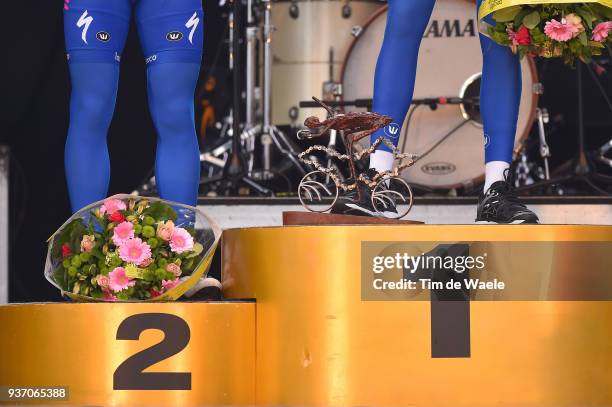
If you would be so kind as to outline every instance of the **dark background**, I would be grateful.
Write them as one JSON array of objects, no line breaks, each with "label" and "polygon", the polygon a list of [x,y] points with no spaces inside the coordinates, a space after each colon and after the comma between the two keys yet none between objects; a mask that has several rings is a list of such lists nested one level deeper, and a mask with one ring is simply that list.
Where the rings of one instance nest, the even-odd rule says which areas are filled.
[{"label": "dark background", "polygon": [[[8,145],[12,151],[10,218],[11,227],[10,248],[10,300],[14,302],[59,300],[58,291],[43,278],[43,267],[46,250],[45,241],[70,214],[63,164],[63,148],[68,125],[68,107],[70,88],[63,38],[62,0],[17,0],[3,6],[1,24],[2,57],[0,67],[0,143]],[[114,117],[109,134],[112,168],[110,193],[130,192],[136,188],[153,166],[155,131],[147,108],[145,67],[137,35],[132,26],[122,59],[119,93]],[[576,111],[576,72],[556,61],[539,61],[539,72],[546,91],[540,104],[549,109],[553,122],[549,128],[549,141],[553,150],[553,167],[571,157],[575,153]],[[585,73],[585,93],[588,148],[596,148],[612,137],[612,115],[590,75]],[[204,1],[205,19],[205,54],[200,82],[211,67],[226,24],[217,0]],[[608,71],[599,78],[607,94],[612,93],[611,68],[608,57],[599,61]],[[222,84],[228,81],[226,54],[222,53],[215,73]]]}]

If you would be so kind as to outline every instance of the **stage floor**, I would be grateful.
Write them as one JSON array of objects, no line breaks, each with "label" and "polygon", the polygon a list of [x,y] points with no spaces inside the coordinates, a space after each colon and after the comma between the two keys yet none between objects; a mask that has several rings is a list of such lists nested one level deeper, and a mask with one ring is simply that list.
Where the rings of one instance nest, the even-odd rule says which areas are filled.
[{"label": "stage floor", "polygon": [[[224,229],[249,227],[282,226],[282,213],[286,211],[299,211],[304,210],[297,198],[218,198],[200,197],[198,204],[199,208],[214,219]],[[537,213],[544,224],[573,224],[596,225],[612,225],[612,197],[527,197],[523,200]],[[477,198],[473,197],[462,198],[450,197],[416,197],[412,212],[405,218],[420,221],[430,224],[473,224],[475,219]]]}]

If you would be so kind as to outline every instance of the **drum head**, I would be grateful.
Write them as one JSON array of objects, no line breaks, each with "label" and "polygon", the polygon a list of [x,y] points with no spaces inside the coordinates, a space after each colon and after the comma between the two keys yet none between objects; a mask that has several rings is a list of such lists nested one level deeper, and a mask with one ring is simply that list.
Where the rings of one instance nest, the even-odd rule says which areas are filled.
[{"label": "drum head", "polygon": [[[456,105],[446,105],[433,111],[426,107],[419,107],[413,115],[409,128],[404,124],[400,141],[400,148],[406,139],[406,151],[420,155],[427,151],[467,117],[474,119],[450,136],[417,164],[404,172],[402,176],[412,183],[424,185],[432,188],[447,189],[456,188],[480,182],[484,174],[484,139],[478,111],[471,111]],[[414,98],[450,97],[478,95],[482,60],[474,2],[463,0],[438,0],[435,7],[420,49]],[[372,97],[375,65],[382,42],[387,14],[386,9],[375,15],[361,35],[354,43],[349,53],[343,72],[344,100],[350,100]],[[533,60],[524,59],[522,63],[523,88],[516,141],[517,145],[530,131],[537,105],[537,95],[532,91],[537,80]],[[401,87],[401,78],[394,78],[397,84]]]},{"label": "drum head", "polygon": [[[333,80],[338,83],[345,57],[354,39],[353,28],[364,25],[375,12],[384,5],[377,0],[298,0],[296,1],[273,1],[271,10],[274,29],[272,36],[272,123],[279,125],[295,124],[300,126],[308,116],[316,115],[319,109],[302,109],[298,107],[300,101],[311,100],[312,96],[323,97],[324,83]],[[297,113],[293,118],[290,112]]]}]

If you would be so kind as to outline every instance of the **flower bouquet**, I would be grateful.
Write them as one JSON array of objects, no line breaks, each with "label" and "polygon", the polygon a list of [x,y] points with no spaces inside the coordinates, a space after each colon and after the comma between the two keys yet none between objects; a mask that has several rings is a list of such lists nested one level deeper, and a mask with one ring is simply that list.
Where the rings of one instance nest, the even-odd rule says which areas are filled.
[{"label": "flower bouquet", "polygon": [[486,34],[499,44],[510,47],[514,53],[523,56],[536,56],[548,58],[562,58],[566,64],[572,65],[577,58],[586,63],[590,62],[591,58],[602,54],[603,49],[612,42],[612,8],[607,6],[609,0],[593,1],[578,0],[570,2],[561,0],[547,2],[540,0],[488,0],[483,3],[480,12],[481,19],[491,13],[495,25],[486,27]]},{"label": "flower bouquet", "polygon": [[85,207],[74,215],[50,238],[45,270],[45,277],[71,299],[82,301],[118,301],[176,300],[199,281],[208,270],[220,236],[220,230],[202,213],[195,208],[152,198],[118,195]]}]

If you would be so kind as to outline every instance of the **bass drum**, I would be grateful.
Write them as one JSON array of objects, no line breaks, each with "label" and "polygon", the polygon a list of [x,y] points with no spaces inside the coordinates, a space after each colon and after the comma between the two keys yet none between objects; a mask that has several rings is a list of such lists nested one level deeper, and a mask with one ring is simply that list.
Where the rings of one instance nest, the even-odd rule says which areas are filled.
[{"label": "bass drum", "polygon": [[323,97],[323,83],[332,79],[338,82],[344,59],[354,39],[352,32],[355,27],[365,24],[374,13],[384,6],[384,2],[373,0],[276,0],[271,2],[272,23],[274,30],[272,37],[272,122],[277,125],[301,125],[307,117],[317,113],[316,109],[299,109],[299,101],[311,100],[312,96]]},{"label": "bass drum", "polygon": [[[446,190],[477,185],[484,180],[484,164],[483,132],[478,109],[468,111],[461,105],[444,105],[435,110],[424,107],[416,108],[408,128],[404,122],[399,146],[406,145],[405,151],[421,155],[430,149],[454,128],[466,119],[472,119],[445,140],[415,165],[405,170],[402,175],[408,182],[434,189]],[[420,50],[414,98],[428,98],[479,95],[480,76],[482,67],[482,58],[479,41],[475,6],[473,2],[465,0],[438,0],[423,38]],[[386,6],[372,17],[349,51],[342,75],[345,100],[372,98],[375,66],[383,38],[387,14]],[[537,86],[537,74],[533,60],[525,58],[522,63],[522,96],[515,145],[519,145],[529,134],[535,118],[538,103]],[[401,87],[401,81],[394,77],[395,82]]]}]

